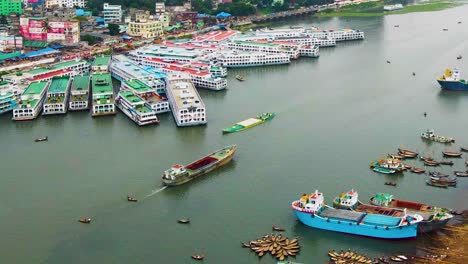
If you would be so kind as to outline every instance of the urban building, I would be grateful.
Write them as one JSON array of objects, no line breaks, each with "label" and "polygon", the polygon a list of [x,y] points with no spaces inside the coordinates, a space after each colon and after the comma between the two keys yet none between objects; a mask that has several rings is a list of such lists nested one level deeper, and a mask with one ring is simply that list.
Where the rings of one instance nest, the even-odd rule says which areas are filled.
[{"label": "urban building", "polygon": [[87,0],[45,0],[45,4],[46,8],[51,8],[55,6],[62,7],[72,8],[75,7],[84,8],[86,5]]},{"label": "urban building", "polygon": [[135,19],[129,22],[128,27],[128,32],[127,30],[128,35],[132,36],[136,36],[146,38],[153,38],[159,36],[163,34],[163,30],[162,23],[158,20],[151,19],[148,11],[144,11],[140,10],[140,11],[135,13]]},{"label": "urban building", "polygon": [[21,14],[23,13],[22,5],[22,1],[20,0],[0,0],[0,15],[8,16],[12,13]]},{"label": "urban building", "polygon": [[23,38],[19,36],[12,36],[5,33],[1,33],[0,36],[0,51],[3,52],[13,50],[23,49]]},{"label": "urban building", "polygon": [[107,3],[104,3],[103,8],[103,12],[102,10],[104,20],[106,24],[110,22],[121,22],[122,18],[122,10],[121,5],[111,5]]},{"label": "urban building", "polygon": [[44,17],[20,17],[20,32],[23,37],[27,40],[38,41],[48,41],[46,42],[58,41],[64,44],[77,44],[80,40],[80,27],[78,21],[68,21],[52,20],[48,20]]},{"label": "urban building", "polygon": [[165,3],[158,3],[158,1],[155,5],[155,13],[158,17],[165,13]]}]

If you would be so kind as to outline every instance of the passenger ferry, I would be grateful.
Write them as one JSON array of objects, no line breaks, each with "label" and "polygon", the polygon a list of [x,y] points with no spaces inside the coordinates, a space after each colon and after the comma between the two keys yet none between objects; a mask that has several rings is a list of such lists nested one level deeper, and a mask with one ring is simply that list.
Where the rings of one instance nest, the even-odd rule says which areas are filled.
[{"label": "passenger ferry", "polygon": [[216,60],[220,62],[224,67],[241,67],[262,66],[271,65],[286,64],[290,64],[290,55],[282,53],[275,54],[260,52],[249,52],[227,51],[222,51],[216,56]]},{"label": "passenger ferry", "polygon": [[304,33],[306,35],[310,37],[323,38],[330,38],[336,40],[337,42],[342,41],[355,40],[359,40],[364,39],[364,32],[360,31],[361,30],[347,29],[321,29],[317,27],[310,27],[312,28],[307,28]]},{"label": "passenger ferry", "polygon": [[299,221],[308,226],[320,229],[357,235],[386,239],[400,239],[415,238],[417,235],[418,224],[424,219],[419,214],[409,215],[404,214],[399,217],[389,216],[364,212],[358,212],[350,210],[340,209],[336,209],[325,204],[323,194],[317,191],[309,195],[305,194],[298,200],[292,202],[292,209]]},{"label": "passenger ferry", "polygon": [[117,107],[126,115],[132,120],[140,126],[145,125],[159,123],[155,112],[146,104],[144,100],[136,95],[131,91],[127,90],[123,90],[118,93],[115,102]]},{"label": "passenger ferry", "polygon": [[73,78],[71,86],[71,95],[69,103],[69,110],[84,110],[89,109],[90,82],[90,75],[78,75]]},{"label": "passenger ferry", "polygon": [[7,82],[0,82],[0,114],[2,114],[13,110],[18,103],[18,102],[20,98],[22,89],[20,89],[13,85]]},{"label": "passenger ferry", "polygon": [[164,72],[170,74],[184,73],[188,74],[191,78],[193,83],[196,87],[219,91],[219,90],[223,90],[227,88],[227,81],[225,78],[215,77],[208,71],[203,71],[192,69],[188,67],[165,66],[160,69]]},{"label": "passenger ferry", "polygon": [[261,52],[278,54],[282,53],[290,55],[290,59],[296,59],[299,57],[300,53],[299,47],[290,43],[287,45],[266,41],[256,40],[258,41],[239,41],[235,40],[227,43],[227,47],[232,50],[241,51]]},{"label": "passenger ferry", "polygon": [[109,71],[110,61],[111,63],[111,57],[107,55],[102,55],[96,57],[92,65],[91,64],[91,69],[94,73],[95,72],[105,73]]},{"label": "passenger ferry", "polygon": [[111,75],[108,73],[104,73],[100,74],[92,74],[92,116],[111,115],[116,113],[115,109],[114,98],[112,83]]},{"label": "passenger ferry", "polygon": [[41,112],[43,104],[50,82],[51,81],[43,81],[39,82],[34,82],[30,83],[28,87],[21,96],[20,100],[13,110],[13,118],[11,119],[18,121],[35,119],[39,114]]},{"label": "passenger ferry", "polygon": [[309,46],[311,45],[302,45],[300,49],[300,55],[306,57],[311,57],[318,58],[319,56],[319,46],[315,45]]},{"label": "passenger ferry", "polygon": [[160,113],[169,112],[170,110],[169,104],[168,100],[157,93],[149,86],[143,82],[139,80],[133,79],[135,80],[131,80],[125,81],[121,83],[121,90],[130,90],[139,97],[143,99],[155,113],[159,114]]},{"label": "passenger ferry", "polygon": [[331,47],[336,46],[336,40],[331,38],[320,38],[305,36],[300,36],[298,37],[280,37],[274,38],[274,40],[283,41],[290,41],[301,44],[306,45],[314,46],[316,45],[320,47]]},{"label": "passenger ferry", "polygon": [[50,84],[43,107],[42,115],[60,114],[64,114],[67,112],[70,83],[70,76],[65,76],[63,77],[57,77],[53,78]]},{"label": "passenger ferry", "polygon": [[189,75],[187,74],[180,73],[175,75],[170,75],[168,78],[167,95],[170,102],[173,115],[178,126],[186,126],[203,125],[207,123],[207,119],[205,106],[193,84]]},{"label": "passenger ferry", "polygon": [[113,77],[121,82],[129,80],[137,79],[143,82],[154,89],[155,89],[158,94],[165,94],[166,90],[165,74],[150,67],[143,63],[130,60],[131,59],[122,55],[118,55],[113,57],[110,70]]}]

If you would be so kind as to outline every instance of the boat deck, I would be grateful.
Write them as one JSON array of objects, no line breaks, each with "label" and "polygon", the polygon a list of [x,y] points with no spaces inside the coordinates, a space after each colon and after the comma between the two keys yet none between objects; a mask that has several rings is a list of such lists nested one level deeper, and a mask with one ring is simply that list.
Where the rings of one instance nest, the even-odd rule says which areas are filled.
[{"label": "boat deck", "polygon": [[323,217],[327,217],[329,218],[347,220],[354,222],[359,222],[365,215],[365,213],[352,211],[348,210],[338,209],[334,209],[326,207],[319,213],[319,216]]},{"label": "boat deck", "polygon": [[253,125],[257,124],[261,122],[261,120],[254,118],[249,118],[249,119],[242,121],[236,124],[239,125],[240,125],[244,127],[249,127]]},{"label": "boat deck", "polygon": [[359,204],[354,210],[359,212],[363,212],[373,214],[377,214],[387,216],[395,217],[399,217],[403,216],[404,212],[400,209],[388,208],[364,204]]},{"label": "boat deck", "polygon": [[386,226],[396,226],[400,223],[401,219],[399,218],[388,216],[372,214],[370,214],[365,216],[362,222],[365,224],[373,225]]}]

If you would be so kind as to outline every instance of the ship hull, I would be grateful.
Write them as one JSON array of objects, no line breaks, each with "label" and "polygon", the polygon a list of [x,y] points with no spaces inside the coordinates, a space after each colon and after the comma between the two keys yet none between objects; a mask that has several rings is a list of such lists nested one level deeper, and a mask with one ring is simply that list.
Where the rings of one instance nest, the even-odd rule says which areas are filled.
[{"label": "ship hull", "polygon": [[159,120],[157,118],[143,121],[142,120],[138,120],[137,116],[132,115],[132,113],[121,104],[116,102],[116,104],[115,104],[120,111],[122,112],[135,123],[140,126],[143,126],[153,124],[158,124],[159,122]]},{"label": "ship hull", "polygon": [[412,239],[416,237],[417,233],[417,224],[407,226],[391,227],[387,228],[383,226],[370,225],[364,224],[358,224],[353,221],[338,219],[326,219],[316,215],[299,211],[293,209],[294,213],[299,221],[308,226],[315,228],[337,232],[383,239]]},{"label": "ship hull", "polygon": [[208,166],[202,168],[192,173],[188,173],[185,175],[176,178],[176,180],[165,179],[163,176],[162,180],[164,185],[169,186],[175,186],[180,185],[192,180],[200,177],[216,169],[225,165],[231,161],[236,151],[236,147],[234,147],[233,151],[232,151],[222,159],[218,160],[218,161],[213,163]]},{"label": "ship hull", "polygon": [[418,226],[418,232],[421,233],[425,233],[435,231],[440,229],[444,227],[450,219],[448,217],[447,219],[434,221],[436,220],[428,221],[422,221]]},{"label": "ship hull", "polygon": [[445,90],[464,91],[468,91],[468,85],[458,81],[448,81],[438,80],[438,82],[441,86],[441,88]]}]

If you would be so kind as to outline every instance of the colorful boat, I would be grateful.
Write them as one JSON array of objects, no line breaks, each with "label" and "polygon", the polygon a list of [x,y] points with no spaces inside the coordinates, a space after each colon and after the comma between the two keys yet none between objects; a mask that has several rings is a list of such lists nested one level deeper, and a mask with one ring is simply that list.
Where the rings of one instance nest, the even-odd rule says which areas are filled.
[{"label": "colorful boat", "polygon": [[254,118],[250,118],[241,122],[237,123],[231,127],[224,129],[223,128],[223,133],[231,133],[240,131],[256,126],[272,119],[275,117],[275,113],[269,112],[267,113],[263,113],[259,115]]},{"label": "colorful boat", "polygon": [[115,105],[128,117],[133,121],[140,126],[151,124],[155,124],[159,123],[157,116],[155,111],[151,109],[143,99],[136,95],[132,91],[126,90],[121,90],[118,94],[115,100]]},{"label": "colorful boat", "polygon": [[437,81],[441,86],[442,89],[451,90],[464,91],[468,91],[468,84],[466,80],[460,78],[460,72],[457,68],[453,68],[451,69],[446,69],[443,76],[439,77]]},{"label": "colorful boat", "polygon": [[20,99],[21,95],[24,90],[24,89],[17,88],[16,86],[12,85],[8,82],[0,81],[0,114],[2,114],[13,110],[18,103]]},{"label": "colorful boat", "polygon": [[236,145],[231,145],[210,154],[185,166],[179,165],[174,165],[169,169],[164,172],[162,179],[164,185],[173,186],[180,185],[194,179],[206,174],[211,171],[229,163],[233,157],[236,151]]},{"label": "colorful boat", "polygon": [[385,193],[379,193],[370,199],[371,204],[384,207],[406,209],[410,213],[416,213],[422,216],[424,218],[418,226],[418,232],[428,232],[436,230],[442,228],[454,216],[449,213],[452,210],[445,208],[441,208],[421,203],[411,201],[394,199],[392,194]]},{"label": "colorful boat", "polygon": [[432,129],[428,129],[427,131],[422,133],[421,136],[421,138],[428,140],[429,140],[442,143],[454,143],[455,141],[455,139],[450,137],[441,136],[437,135],[434,134],[434,130]]},{"label": "colorful boat", "polygon": [[292,202],[292,209],[299,221],[308,226],[320,229],[357,235],[386,239],[396,239],[415,238],[417,235],[417,228],[422,219],[420,215],[416,214],[412,216],[404,214],[398,217],[370,213],[358,212],[350,210],[338,209],[325,205],[323,194],[316,191],[309,195],[305,194],[298,200]]},{"label": "colorful boat", "polygon": [[374,171],[387,174],[397,172],[401,172],[407,169],[405,167],[400,161],[400,160],[392,158],[387,158],[385,159],[380,159],[371,163],[370,168],[374,169]]}]

